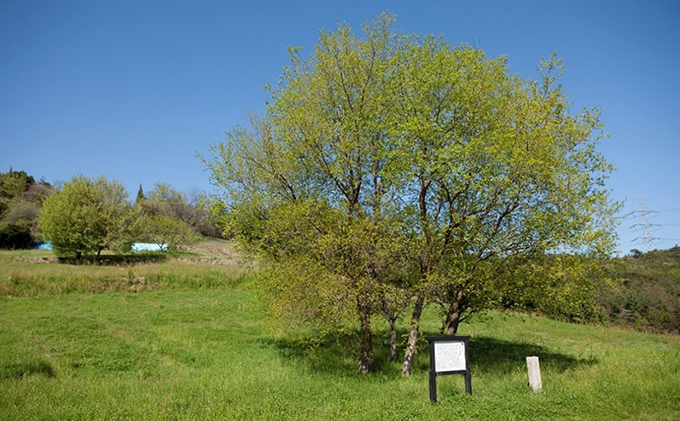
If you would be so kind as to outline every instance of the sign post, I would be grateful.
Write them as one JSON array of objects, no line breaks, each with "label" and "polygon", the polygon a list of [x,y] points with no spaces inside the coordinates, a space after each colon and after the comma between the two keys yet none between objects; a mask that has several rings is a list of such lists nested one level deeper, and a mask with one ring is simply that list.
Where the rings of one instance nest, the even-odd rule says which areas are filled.
[{"label": "sign post", "polygon": [[467,347],[470,336],[433,336],[427,338],[429,342],[430,365],[429,378],[430,401],[437,402],[436,379],[437,375],[444,375],[461,374],[465,375],[465,386],[468,394],[472,395],[471,376],[469,365]]}]

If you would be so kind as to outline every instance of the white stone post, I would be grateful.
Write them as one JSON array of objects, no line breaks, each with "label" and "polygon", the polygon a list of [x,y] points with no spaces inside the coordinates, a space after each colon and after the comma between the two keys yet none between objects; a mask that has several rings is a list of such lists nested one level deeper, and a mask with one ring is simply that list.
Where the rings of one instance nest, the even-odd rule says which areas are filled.
[{"label": "white stone post", "polygon": [[540,373],[539,358],[535,356],[526,357],[528,373],[529,383],[535,394],[541,392],[542,388],[541,374]]}]

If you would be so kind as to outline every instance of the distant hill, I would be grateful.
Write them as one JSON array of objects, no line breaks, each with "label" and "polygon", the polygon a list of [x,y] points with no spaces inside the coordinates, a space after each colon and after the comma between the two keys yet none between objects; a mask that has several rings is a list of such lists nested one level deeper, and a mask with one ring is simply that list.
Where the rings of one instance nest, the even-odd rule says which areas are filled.
[{"label": "distant hill", "polygon": [[629,256],[613,259],[607,263],[608,271],[615,281],[613,285],[602,285],[598,294],[597,301],[602,307],[611,322],[632,326],[640,330],[655,332],[665,332],[680,333],[680,246],[665,250],[656,250],[645,253],[633,250]]}]

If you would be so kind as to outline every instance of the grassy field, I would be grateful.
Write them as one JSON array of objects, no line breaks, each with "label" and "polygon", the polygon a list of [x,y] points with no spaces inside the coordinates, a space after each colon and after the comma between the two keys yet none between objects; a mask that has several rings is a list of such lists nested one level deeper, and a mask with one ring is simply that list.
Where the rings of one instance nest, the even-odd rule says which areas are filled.
[{"label": "grassy field", "polygon": [[[127,266],[73,266],[50,262],[49,255],[0,253],[0,420],[233,419],[433,420],[437,419],[530,420],[535,419],[680,420],[680,337],[660,336],[604,327],[573,325],[520,314],[492,312],[461,327],[460,334],[471,335],[470,351],[473,396],[466,396],[462,376],[439,377],[439,403],[431,404],[428,398],[428,356],[424,342],[416,358],[414,374],[409,379],[399,376],[399,365],[387,361],[387,327],[381,326],[376,338],[377,372],[363,376],[355,375],[356,363],[337,338],[328,338],[315,348],[301,340],[269,334],[246,275],[234,265],[211,262],[219,253],[202,250],[180,260],[171,260]],[[533,394],[527,385],[525,356],[539,355],[544,387],[542,394]],[[425,333],[436,334],[439,322],[433,313],[424,322]],[[33,258],[46,259],[47,263],[37,263]]]}]

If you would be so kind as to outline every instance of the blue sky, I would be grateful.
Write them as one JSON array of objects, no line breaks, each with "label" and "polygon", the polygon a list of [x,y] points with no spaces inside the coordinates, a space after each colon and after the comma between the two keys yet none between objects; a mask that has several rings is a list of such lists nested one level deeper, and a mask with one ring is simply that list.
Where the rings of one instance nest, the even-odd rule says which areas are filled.
[{"label": "blue sky", "polygon": [[[262,112],[267,95],[262,86],[277,80],[288,60],[286,46],[303,46],[308,53],[316,43],[320,29],[334,30],[341,20],[356,28],[388,9],[397,15],[397,28],[409,33],[442,35],[451,44],[474,42],[491,56],[506,55],[512,72],[534,78],[539,60],[555,51],[566,63],[566,73],[561,81],[577,112],[584,106],[601,108],[608,138],[599,149],[619,168],[609,182],[616,200],[626,200],[620,230],[620,250],[645,249],[642,232],[629,227],[647,223],[654,248],[668,248],[680,243],[680,129],[680,2],[671,0],[479,1],[299,1],[144,1],[0,0],[0,171],[22,170],[51,182],[66,181],[76,173],[117,179],[134,195],[140,183],[148,190],[159,180],[184,191],[212,189],[195,153],[205,153],[210,145],[223,140],[225,130],[244,122],[248,112]],[[636,199],[646,199],[646,222],[642,217]]]}]

